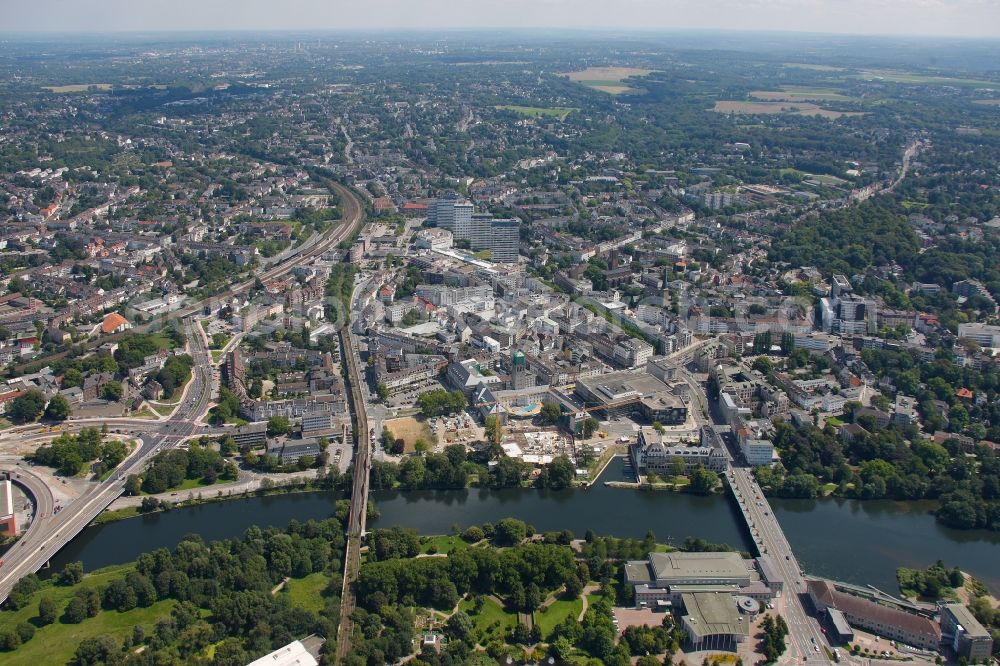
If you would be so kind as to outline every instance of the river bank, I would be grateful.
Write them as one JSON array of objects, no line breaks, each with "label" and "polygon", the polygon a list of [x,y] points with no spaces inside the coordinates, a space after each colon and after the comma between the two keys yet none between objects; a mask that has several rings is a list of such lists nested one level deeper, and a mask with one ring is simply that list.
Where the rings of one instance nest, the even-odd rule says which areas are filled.
[{"label": "river bank", "polygon": [[[617,489],[598,483],[586,490],[512,488],[496,490],[477,488],[459,490],[373,491],[372,500],[380,514],[370,522],[371,527],[406,526],[425,534],[449,534],[454,526],[468,527],[515,516],[540,531],[568,529],[580,538],[589,530],[601,535],[642,538],[652,530],[660,543],[680,544],[688,536],[716,543],[727,543],[740,550],[753,550],[734,504],[727,496]],[[927,503],[825,499],[811,500],[772,500],[772,507],[806,573],[887,590],[896,588],[896,567],[923,568],[940,559],[970,572],[995,592],[1000,591],[1000,533],[951,530],[936,523]],[[53,568],[80,559],[88,569],[134,560],[140,553],[162,547],[171,548],[188,533],[197,533],[207,541],[240,536],[250,525],[284,527],[292,520],[323,519],[332,515],[342,492],[281,487],[260,495],[254,493],[222,498],[203,498],[203,502],[89,527],[53,558]],[[610,481],[628,480],[622,459],[613,459],[601,478]]]}]

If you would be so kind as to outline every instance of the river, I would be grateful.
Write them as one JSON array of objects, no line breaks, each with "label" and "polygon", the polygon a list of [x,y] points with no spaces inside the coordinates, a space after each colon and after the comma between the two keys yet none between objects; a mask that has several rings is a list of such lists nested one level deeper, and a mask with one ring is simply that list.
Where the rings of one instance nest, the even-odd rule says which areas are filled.
[{"label": "river", "polygon": [[[588,490],[533,490],[377,491],[371,496],[381,515],[371,526],[384,527],[400,524],[426,534],[448,533],[455,524],[463,528],[512,516],[522,519],[540,531],[569,529],[580,538],[589,528],[598,534],[641,538],[651,529],[660,541],[682,542],[689,535],[749,550],[751,546],[732,502],[721,496],[703,497],[680,493],[612,489],[599,484]],[[924,567],[940,558],[949,566],[956,564],[980,578],[995,591],[1000,591],[1000,533],[955,531],[937,525],[927,503],[867,502],[828,500],[772,500],[773,508],[806,572],[858,584],[871,584],[894,594],[896,566]],[[88,528],[52,560],[55,571],[69,561],[81,560],[87,570],[134,560],[140,553],[161,547],[170,548],[188,533],[198,533],[207,541],[239,536],[251,525],[284,527],[290,520],[322,519],[331,516],[337,493],[309,492],[246,498],[182,508]],[[623,479],[623,463],[619,459],[611,463],[601,480]]]}]

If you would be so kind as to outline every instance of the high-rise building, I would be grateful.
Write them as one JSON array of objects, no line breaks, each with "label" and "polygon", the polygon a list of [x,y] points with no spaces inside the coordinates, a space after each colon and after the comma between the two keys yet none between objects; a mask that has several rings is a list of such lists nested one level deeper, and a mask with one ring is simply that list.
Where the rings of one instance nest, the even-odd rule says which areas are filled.
[{"label": "high-rise building", "polygon": [[473,204],[452,192],[447,193],[436,199],[429,212],[429,217],[441,228],[451,231],[455,240],[468,239],[472,230]]},{"label": "high-rise building", "polygon": [[466,241],[472,251],[490,250],[493,262],[506,263],[517,262],[519,243],[519,222],[516,218],[508,219],[495,219],[487,214],[474,214],[472,204],[454,193],[446,193],[432,203],[429,213],[429,219],[435,222],[439,228],[450,230],[455,242]]},{"label": "high-rise building", "polygon": [[490,248],[492,252],[492,261],[502,263],[512,263],[517,261],[519,246],[519,232],[520,224],[518,219],[494,219],[491,224],[490,243]]}]

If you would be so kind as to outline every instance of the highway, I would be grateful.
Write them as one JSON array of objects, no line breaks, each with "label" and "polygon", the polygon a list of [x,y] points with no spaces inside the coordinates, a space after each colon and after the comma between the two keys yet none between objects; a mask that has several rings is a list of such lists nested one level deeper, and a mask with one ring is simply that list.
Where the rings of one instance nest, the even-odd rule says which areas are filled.
[{"label": "highway", "polygon": [[[78,534],[123,492],[125,480],[129,475],[142,473],[150,457],[163,449],[171,448],[198,432],[200,419],[208,410],[213,391],[212,360],[206,335],[199,322],[189,316],[200,312],[204,305],[214,299],[224,299],[251,288],[254,280],[232,286],[225,292],[170,313],[169,317],[183,322],[194,363],[193,374],[179,406],[168,419],[137,424],[139,449],[131,455],[113,475],[97,484],[54,516],[45,516],[45,520],[38,520],[6,554],[0,572],[0,602],[5,601],[13,585],[22,577],[43,567],[50,558]],[[343,222],[315,242],[309,241],[279,265],[255,273],[255,279],[268,280],[285,274],[350,237],[363,219],[363,210],[356,196],[345,187],[335,185],[344,211]],[[367,475],[363,494],[367,495]],[[365,527],[362,516],[361,531]]]},{"label": "highway", "polygon": [[353,630],[352,614],[356,606],[356,592],[355,587],[360,567],[360,548],[365,533],[368,495],[371,464],[372,437],[368,423],[366,402],[362,385],[364,376],[360,369],[360,362],[349,326],[343,326],[340,335],[342,355],[349,373],[351,404],[356,422],[354,473],[347,529],[347,544],[342,589],[340,623],[338,630],[336,663],[342,663],[350,649]]}]

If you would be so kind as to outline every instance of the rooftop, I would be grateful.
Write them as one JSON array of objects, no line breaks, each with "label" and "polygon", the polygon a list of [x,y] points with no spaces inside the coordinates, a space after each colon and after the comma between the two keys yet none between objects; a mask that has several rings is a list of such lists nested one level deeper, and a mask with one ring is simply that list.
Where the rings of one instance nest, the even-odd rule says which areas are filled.
[{"label": "rooftop", "polygon": [[749,578],[749,567],[738,552],[709,552],[699,553],[673,552],[671,553],[650,553],[649,560],[652,570],[657,580],[703,578],[709,579],[732,578]]},{"label": "rooftop", "polygon": [[728,593],[711,592],[683,594],[682,598],[684,603],[686,624],[696,630],[700,636],[713,635],[746,635],[748,631],[748,623],[740,613],[732,595]]}]

